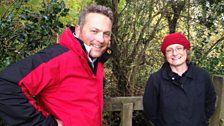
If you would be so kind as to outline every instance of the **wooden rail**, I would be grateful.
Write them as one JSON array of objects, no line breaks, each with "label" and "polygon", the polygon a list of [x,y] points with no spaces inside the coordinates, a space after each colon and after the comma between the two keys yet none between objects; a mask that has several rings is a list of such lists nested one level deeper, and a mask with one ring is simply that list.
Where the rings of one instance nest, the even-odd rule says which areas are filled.
[{"label": "wooden rail", "polygon": [[132,118],[133,114],[132,114],[134,110],[143,110],[142,100],[143,100],[141,96],[136,96],[134,97],[118,97],[106,98],[105,101],[105,110],[108,111],[121,111],[121,124],[119,125],[124,126],[132,126]]},{"label": "wooden rail", "polygon": [[[142,96],[137,96],[133,97],[116,97],[106,98],[105,101],[105,111],[121,111],[121,121],[120,126],[132,126],[132,116],[133,111],[138,110],[143,110],[142,99],[143,101]],[[224,126],[224,76],[215,75],[214,77],[213,75],[213,82],[217,93],[217,97],[216,110],[214,114],[211,118],[210,122],[210,126]]]}]

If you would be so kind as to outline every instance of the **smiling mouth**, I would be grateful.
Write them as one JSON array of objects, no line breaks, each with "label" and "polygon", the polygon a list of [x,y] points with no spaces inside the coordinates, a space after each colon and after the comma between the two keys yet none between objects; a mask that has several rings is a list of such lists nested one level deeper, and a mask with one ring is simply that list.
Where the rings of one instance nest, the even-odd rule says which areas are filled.
[{"label": "smiling mouth", "polygon": [[97,45],[91,45],[95,48],[101,49],[100,48],[102,47]]},{"label": "smiling mouth", "polygon": [[104,47],[101,45],[92,44],[92,46],[91,44],[92,48],[94,48],[98,50],[100,50]]},{"label": "smiling mouth", "polygon": [[176,58],[172,58],[172,60],[178,60],[182,58],[180,57],[174,57]]}]

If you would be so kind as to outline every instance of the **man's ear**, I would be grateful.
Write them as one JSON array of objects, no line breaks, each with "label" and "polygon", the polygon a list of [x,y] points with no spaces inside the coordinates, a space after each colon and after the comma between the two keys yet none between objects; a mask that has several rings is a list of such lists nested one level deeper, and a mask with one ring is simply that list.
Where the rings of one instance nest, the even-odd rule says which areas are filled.
[{"label": "man's ear", "polygon": [[80,25],[77,25],[75,28],[75,33],[78,38],[80,35],[81,30],[80,32],[81,28]]},{"label": "man's ear", "polygon": [[111,39],[108,44],[108,47],[112,46],[111,45]]}]

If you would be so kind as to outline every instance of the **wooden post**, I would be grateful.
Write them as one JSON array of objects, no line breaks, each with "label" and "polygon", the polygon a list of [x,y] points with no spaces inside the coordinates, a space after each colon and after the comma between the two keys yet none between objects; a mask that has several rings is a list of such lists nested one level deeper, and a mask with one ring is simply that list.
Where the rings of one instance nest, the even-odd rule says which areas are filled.
[{"label": "wooden post", "polygon": [[214,77],[213,75],[213,82],[217,95],[216,109],[214,114],[213,115],[210,120],[209,126],[224,126],[224,121],[223,123],[224,119],[224,76],[219,75],[215,75]]},{"label": "wooden post", "polygon": [[224,126],[224,119],[220,119],[219,126]]},{"label": "wooden post", "polygon": [[133,103],[123,103],[123,105],[121,113],[121,126],[132,126],[132,122],[133,108]]}]

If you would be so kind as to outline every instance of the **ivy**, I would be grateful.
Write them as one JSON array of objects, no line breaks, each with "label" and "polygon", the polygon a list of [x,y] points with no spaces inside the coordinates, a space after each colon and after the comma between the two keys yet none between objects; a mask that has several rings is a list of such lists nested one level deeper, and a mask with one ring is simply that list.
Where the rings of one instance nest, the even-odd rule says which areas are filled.
[{"label": "ivy", "polygon": [[11,2],[3,1],[0,7],[1,12],[0,15],[0,45],[1,43],[0,52],[1,55],[0,60],[0,69],[2,69],[8,65],[19,60],[20,59],[28,56],[42,49],[51,44],[55,43],[57,39],[57,35],[64,26],[63,22],[59,18],[64,17],[69,13],[69,9],[65,7],[64,1],[60,2],[56,0],[53,0],[48,3],[41,3],[41,5],[37,10],[34,6],[38,5],[27,4],[30,1],[18,0]]}]

